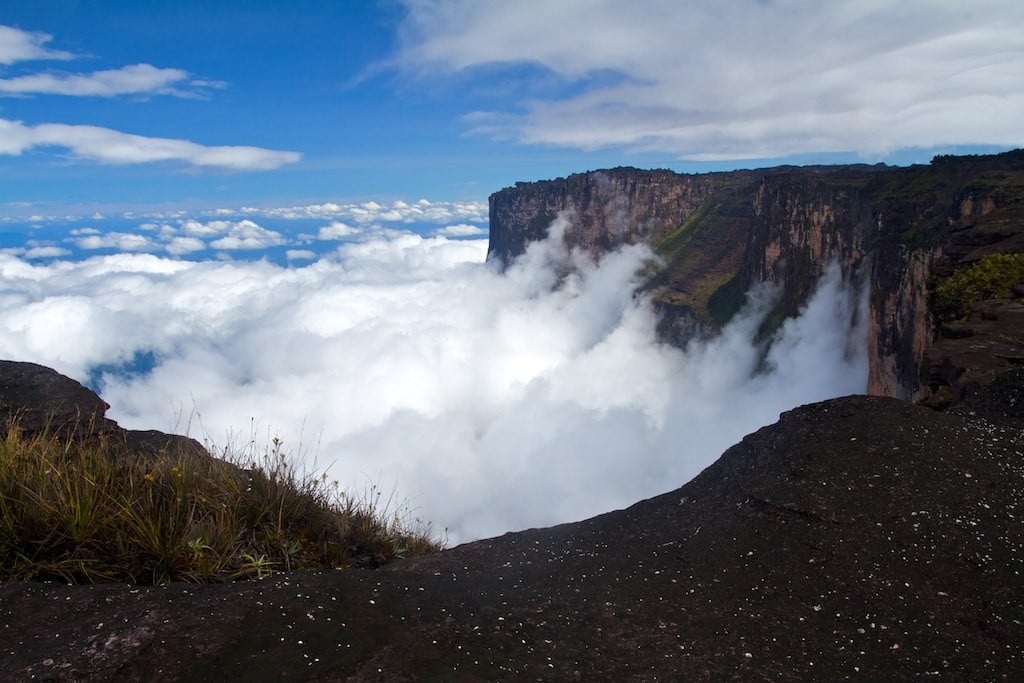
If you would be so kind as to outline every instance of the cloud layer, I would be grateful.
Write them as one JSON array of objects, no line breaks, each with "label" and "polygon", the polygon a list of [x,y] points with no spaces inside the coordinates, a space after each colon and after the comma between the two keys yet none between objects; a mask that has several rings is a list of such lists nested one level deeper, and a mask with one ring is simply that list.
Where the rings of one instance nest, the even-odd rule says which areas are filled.
[{"label": "cloud layer", "polygon": [[131,94],[158,94],[187,96],[185,92],[173,86],[186,83],[189,77],[188,73],[180,69],[158,68],[148,64],[138,64],[111,70],[98,71],[87,74],[57,74],[43,73],[0,79],[0,94],[24,95],[47,94],[78,96],[113,97]]},{"label": "cloud layer", "polygon": [[[0,348],[10,357],[46,363],[83,380],[98,365],[131,364],[138,353],[153,353],[157,366],[143,376],[105,375],[102,392],[115,419],[132,428],[185,429],[223,444],[280,435],[288,448],[301,449],[309,465],[361,490],[370,481],[409,500],[418,515],[447,530],[453,542],[515,529],[577,519],[632,503],[685,482],[742,436],[796,404],[865,389],[864,331],[849,326],[861,298],[845,290],[837,272],[829,272],[801,319],[789,322],[757,375],[762,353],[750,340],[772,291],[756,292],[750,307],[719,339],[681,351],[656,342],[651,308],[632,295],[635,274],[651,253],[635,246],[610,255],[599,264],[566,252],[555,239],[535,245],[503,275],[483,262],[487,242],[388,232],[341,244],[332,255],[301,267],[282,268],[267,262],[185,262],[143,254],[120,254],[41,266],[0,253]],[[569,259],[576,273],[561,280],[558,274]]]},{"label": "cloud layer", "polygon": [[562,80],[561,97],[545,92],[524,92],[525,105],[470,113],[466,120],[474,130],[502,138],[585,149],[612,147],[669,151],[693,160],[770,158],[802,153],[854,151],[873,158],[901,148],[986,144],[1018,147],[1024,140],[1019,114],[1024,106],[1024,4],[1010,0],[984,0],[966,5],[919,0],[897,3],[846,0],[824,3],[778,2],[713,2],[582,0],[480,3],[469,0],[420,0],[408,2],[401,62],[421,74],[466,72],[486,66],[489,82],[499,81],[503,73],[514,83],[513,66],[535,66]]},{"label": "cloud layer", "polygon": [[[80,258],[98,250],[161,254],[193,259],[210,257],[213,251],[218,259],[239,258],[243,259],[268,258],[288,261],[311,260],[336,248],[338,242],[356,242],[411,232],[426,236],[440,236],[459,239],[486,235],[487,205],[481,202],[434,202],[422,199],[414,203],[398,200],[383,204],[373,201],[357,203],[327,203],[302,206],[229,209],[220,208],[196,214],[181,210],[138,215],[131,212],[110,218],[98,213],[87,216],[30,216],[26,218],[0,217],[0,223],[16,226],[0,252],[35,260],[69,257]],[[23,243],[12,240],[18,228],[27,229]],[[31,234],[41,228],[48,238]],[[478,225],[454,221],[478,221]],[[283,251],[277,247],[296,247]]]},{"label": "cloud layer", "polygon": [[160,162],[183,162],[196,167],[229,170],[268,170],[299,161],[301,155],[296,152],[271,150],[248,146],[206,146],[186,140],[140,136],[95,126],[56,124],[27,125],[19,121],[0,119],[0,154],[19,155],[34,148],[45,147],[61,147],[80,158],[108,164],[130,164]]},{"label": "cloud layer", "polygon": [[52,36],[39,32],[30,32],[4,25],[0,25],[0,64],[8,65],[21,61],[44,60],[63,60],[72,59],[73,55],[68,52],[53,50],[44,46],[52,40]]},{"label": "cloud layer", "polygon": [[[182,162],[196,168],[241,171],[271,170],[301,160],[298,152],[273,150],[250,146],[207,146],[188,140],[138,135],[91,125],[56,123],[26,124],[17,120],[0,118],[0,154],[16,156],[37,148],[63,148],[79,159],[117,165],[160,162]],[[224,86],[220,82],[192,79],[187,71],[141,63],[119,68],[84,73],[32,73],[0,79],[0,95],[56,95],[112,98],[127,95],[172,95],[182,97],[196,97],[205,89]],[[76,55],[44,47],[53,38],[47,34],[30,32],[0,24],[0,65],[26,61],[74,59]]]}]

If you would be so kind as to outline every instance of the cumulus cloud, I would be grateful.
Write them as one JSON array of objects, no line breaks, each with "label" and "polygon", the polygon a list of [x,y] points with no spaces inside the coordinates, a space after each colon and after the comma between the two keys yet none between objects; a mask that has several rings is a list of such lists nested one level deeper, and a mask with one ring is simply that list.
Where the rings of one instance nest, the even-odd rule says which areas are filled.
[{"label": "cumulus cloud", "polygon": [[316,260],[317,256],[316,252],[310,250],[294,249],[286,250],[286,257],[289,262],[300,261],[311,261]]},{"label": "cumulus cloud", "polygon": [[182,223],[182,227],[188,234],[202,237],[207,236],[218,235],[228,230],[233,224],[229,221],[224,220],[210,221],[205,223],[192,219],[187,219]]},{"label": "cumulus cloud", "polygon": [[70,255],[70,251],[64,248],[55,246],[38,246],[26,250],[24,254],[25,258],[32,259],[39,259],[60,258]]},{"label": "cumulus cloud", "polygon": [[26,125],[19,121],[0,119],[0,154],[19,155],[36,147],[57,147],[66,149],[79,158],[115,165],[172,161],[185,163],[195,167],[239,171],[268,170],[299,161],[301,155],[296,152],[271,150],[246,146],[206,146],[186,140],[141,136],[100,127],[84,125],[50,124]]},{"label": "cumulus cloud", "polygon": [[80,249],[86,250],[107,249],[114,249],[127,252],[148,251],[155,249],[155,244],[146,236],[130,233],[116,232],[101,234],[89,234],[79,237],[72,238],[72,242]]},{"label": "cumulus cloud", "polygon": [[[340,245],[333,255],[302,267],[283,268],[267,262],[189,262],[138,254],[93,257],[77,263],[35,264],[11,254],[0,254],[0,276],[9,295],[0,299],[0,346],[7,356],[48,364],[82,380],[96,365],[128,362],[139,350],[153,353],[157,365],[145,376],[103,378],[102,395],[113,406],[111,416],[132,428],[182,429],[191,420],[195,433],[220,443],[248,441],[253,419],[258,437],[277,434],[294,450],[304,443],[308,465],[359,489],[371,481],[408,499],[413,508],[456,542],[513,529],[577,519],[619,507],[684,483],[741,437],[794,405],[865,389],[864,332],[850,323],[863,298],[847,290],[837,270],[830,271],[801,318],[787,323],[766,362],[752,339],[773,292],[755,292],[747,309],[719,338],[680,351],[657,342],[652,308],[633,293],[637,272],[652,254],[638,245],[606,256],[599,264],[564,250],[555,225],[550,241],[535,244],[503,274],[484,262],[487,241],[390,233]],[[576,270],[564,277],[564,264],[572,262]]]},{"label": "cumulus cloud", "polygon": [[201,239],[194,237],[178,236],[174,236],[169,239],[164,248],[167,252],[175,256],[180,256],[191,253],[203,251],[207,248],[206,244]]},{"label": "cumulus cloud", "polygon": [[317,235],[317,239],[322,240],[338,240],[358,235],[363,231],[359,228],[353,227],[339,221],[332,221],[334,222],[320,228]]},{"label": "cumulus cloud", "polygon": [[[375,203],[310,205],[316,207],[308,213],[344,216],[351,222],[334,219],[307,234],[292,223],[312,220],[309,215],[296,216],[297,207],[282,209],[223,208],[195,213],[178,210],[138,215],[131,211],[108,219],[97,213],[87,216],[36,216],[26,219],[0,218],[0,222],[33,223],[56,223],[68,232],[64,243],[86,251],[102,249],[169,254],[174,257],[193,257],[207,250],[219,250],[224,258],[231,252],[245,251],[244,258],[267,256],[258,252],[282,246],[293,247],[290,251],[275,251],[271,258],[282,256],[289,262],[314,260],[334,246],[331,242],[369,241],[392,238],[406,234],[411,229],[423,234],[462,238],[486,235],[486,229],[469,223],[455,223],[435,229],[430,223],[442,223],[446,217],[469,214],[486,221],[486,205],[478,202],[433,202],[422,200],[412,204],[399,199],[385,204]],[[380,218],[390,213],[395,222],[388,224],[351,221],[352,209],[365,221],[368,216]],[[17,254],[25,255],[25,248],[48,245],[26,243]],[[430,218],[421,222],[407,220],[410,215]],[[99,229],[111,223],[117,225],[118,229]],[[265,218],[269,225],[262,225],[254,218]],[[404,211],[410,206],[418,206],[418,212]],[[74,256],[76,252],[65,252],[60,256]],[[374,206],[380,209],[372,214]]]},{"label": "cumulus cloud", "polygon": [[478,236],[487,234],[487,230],[475,225],[465,224],[447,225],[437,231],[438,235],[449,237],[461,237]]},{"label": "cumulus cloud", "polygon": [[[284,207],[259,208],[255,207],[242,207],[240,213],[280,219],[346,219],[358,224],[381,223],[446,223],[455,221],[484,222],[488,221],[488,206],[486,202],[473,201],[451,202],[434,202],[424,198],[412,203],[400,199],[384,204],[373,201],[357,203],[327,203]],[[233,210],[223,209],[229,213]]]},{"label": "cumulus cloud", "polygon": [[420,73],[470,72],[483,66],[489,83],[507,74],[512,82],[518,67],[541,68],[561,81],[563,95],[527,91],[522,107],[468,113],[466,121],[474,130],[501,138],[587,149],[614,147],[667,151],[695,160],[766,158],[806,153],[854,151],[873,158],[901,148],[986,144],[1015,147],[1023,143],[1019,114],[1024,107],[1024,4],[1011,0],[983,0],[969,5],[913,0],[896,4],[851,0],[823,3],[735,3],[647,0],[625,4],[615,0],[547,2],[480,3],[469,0],[409,0],[399,61]]},{"label": "cumulus cloud", "polygon": [[250,250],[263,249],[284,244],[286,239],[280,233],[263,227],[247,219],[229,225],[226,235],[210,242],[211,248],[226,250]]},{"label": "cumulus cloud", "polygon": [[30,32],[4,25],[0,25],[0,64],[12,64],[20,61],[41,60],[64,60],[73,59],[73,55],[67,52],[54,50],[44,46],[52,40],[52,36],[41,32]]},{"label": "cumulus cloud", "polygon": [[185,71],[172,68],[158,68],[148,64],[137,64],[110,70],[97,71],[87,74],[61,74],[43,73],[0,79],[0,94],[24,95],[45,94],[80,96],[112,97],[130,94],[159,94],[185,96],[185,92],[174,86],[184,85],[190,75]]}]

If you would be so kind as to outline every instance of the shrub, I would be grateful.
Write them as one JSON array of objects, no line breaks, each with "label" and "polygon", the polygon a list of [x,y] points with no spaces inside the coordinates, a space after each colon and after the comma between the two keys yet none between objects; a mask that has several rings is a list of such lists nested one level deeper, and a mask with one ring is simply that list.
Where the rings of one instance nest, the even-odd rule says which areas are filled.
[{"label": "shrub", "polygon": [[201,582],[261,578],[275,571],[379,565],[394,559],[440,550],[441,545],[418,520],[411,524],[379,502],[379,491],[355,499],[324,476],[299,475],[276,438],[262,454],[216,458],[164,451],[153,458],[132,453],[102,437],[82,441],[64,440],[52,434],[27,435],[13,424],[0,444],[0,580],[61,580],[72,582],[124,581],[140,585],[180,581]]},{"label": "shrub", "polygon": [[934,290],[934,311],[943,319],[960,319],[966,316],[977,302],[986,299],[1011,297],[1013,285],[1024,282],[1024,254],[995,254],[984,257],[976,263],[958,270],[937,285]]}]

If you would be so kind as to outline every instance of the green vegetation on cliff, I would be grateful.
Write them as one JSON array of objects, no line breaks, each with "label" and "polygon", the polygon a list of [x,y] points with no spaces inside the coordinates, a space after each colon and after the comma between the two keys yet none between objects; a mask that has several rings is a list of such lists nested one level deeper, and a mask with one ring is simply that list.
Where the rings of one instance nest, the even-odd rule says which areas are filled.
[{"label": "green vegetation on cliff", "polygon": [[976,303],[986,299],[1011,297],[1013,285],[1024,283],[1024,253],[992,254],[984,257],[976,263],[959,269],[936,285],[934,292],[934,312],[943,319],[960,319],[965,317]]},{"label": "green vegetation on cliff", "polygon": [[257,578],[288,569],[375,566],[399,557],[422,554],[441,549],[422,526],[410,526],[373,488],[365,495],[353,497],[323,475],[319,477],[297,472],[276,438],[262,454],[235,455],[226,459],[162,452],[154,458],[127,452],[102,436],[84,441],[62,439],[51,434],[25,435],[14,424],[0,443],[0,580],[56,579],[71,582],[123,581],[142,585],[178,581],[205,582]]},{"label": "green vegetation on cliff", "polygon": [[744,292],[739,292],[739,305],[731,295],[741,267],[744,243],[737,229],[744,224],[745,207],[737,202],[731,187],[724,187],[701,203],[676,229],[657,240],[652,246],[665,265],[649,285],[658,301],[669,306],[688,308],[702,318],[724,323],[732,315],[742,302]]}]

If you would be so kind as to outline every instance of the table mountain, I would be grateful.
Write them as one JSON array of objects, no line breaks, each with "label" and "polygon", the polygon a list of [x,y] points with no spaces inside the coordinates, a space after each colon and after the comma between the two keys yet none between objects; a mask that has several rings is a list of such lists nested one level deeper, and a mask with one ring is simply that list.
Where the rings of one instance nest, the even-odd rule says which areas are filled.
[{"label": "table mountain", "polygon": [[[782,293],[769,322],[797,314],[831,261],[839,262],[847,279],[869,287],[869,393],[911,400],[929,397],[969,368],[937,374],[927,351],[941,338],[941,326],[931,311],[929,297],[936,281],[991,254],[1024,252],[1024,149],[996,155],[936,157],[930,164],[905,167],[866,165],[794,167],[688,175],[623,167],[578,174],[554,180],[517,184],[491,195],[489,258],[506,264],[523,252],[529,242],[543,238],[556,215],[568,211],[567,244],[598,255],[623,243],[647,242],[664,262],[645,285],[662,314],[662,334],[667,338],[682,343],[698,330],[716,330],[738,310],[750,286],[764,281],[782,284]],[[1024,338],[1010,323],[1005,330],[1013,340],[1011,356],[1024,358]],[[989,381],[1000,367],[974,374]]]}]

